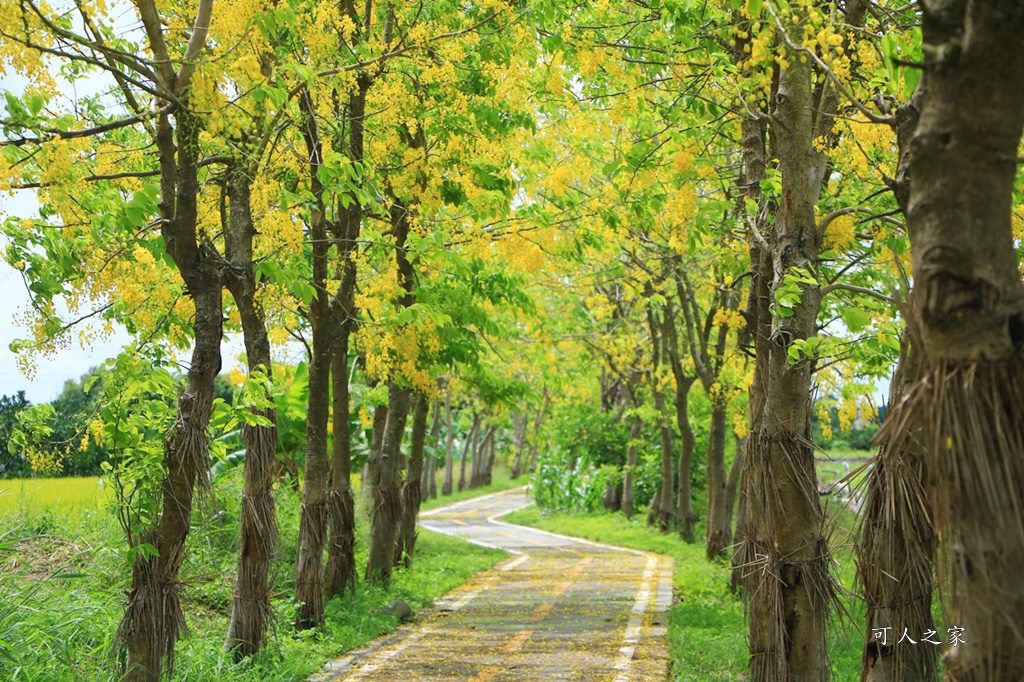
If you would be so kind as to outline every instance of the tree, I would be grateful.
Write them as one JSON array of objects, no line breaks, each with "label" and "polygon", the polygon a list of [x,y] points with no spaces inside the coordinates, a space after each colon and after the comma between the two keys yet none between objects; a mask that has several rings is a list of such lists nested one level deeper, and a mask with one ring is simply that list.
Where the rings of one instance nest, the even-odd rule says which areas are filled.
[{"label": "tree", "polygon": [[1024,46],[1015,38],[1024,28],[1024,6],[1016,2],[926,2],[922,3],[924,69],[921,83],[919,123],[913,137],[909,168],[911,179],[907,216],[914,270],[912,329],[919,335],[926,368],[907,409],[917,415],[927,433],[928,469],[938,483],[933,500],[934,519],[945,551],[949,552],[952,585],[947,597],[951,624],[975,635],[971,645],[952,648],[944,660],[951,680],[1011,680],[1024,676],[1024,642],[1018,629],[1024,614],[1024,589],[1018,569],[1024,559],[1024,520],[1019,503],[1024,489],[1024,418],[1020,388],[1022,365],[1020,323],[1024,298],[1011,218],[1018,152],[1024,121]]},{"label": "tree", "polygon": [[0,399],[0,472],[5,478],[25,476],[26,470],[26,462],[17,454],[10,450],[8,444],[12,434],[18,424],[17,415],[32,405],[25,397],[24,391],[20,391],[13,396],[3,395]]}]

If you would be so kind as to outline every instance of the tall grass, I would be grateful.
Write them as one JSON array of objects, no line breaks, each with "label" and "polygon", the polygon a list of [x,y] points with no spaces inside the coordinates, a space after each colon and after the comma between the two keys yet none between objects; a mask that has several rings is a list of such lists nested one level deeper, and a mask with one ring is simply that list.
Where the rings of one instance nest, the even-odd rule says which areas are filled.
[{"label": "tall grass", "polygon": [[24,513],[33,513],[50,510],[64,516],[76,517],[82,511],[98,511],[109,494],[109,490],[102,487],[97,477],[68,477],[66,478],[42,478],[0,479],[0,517],[13,512]]},{"label": "tall grass", "polygon": [[[196,507],[181,575],[188,637],[177,646],[175,681],[216,680],[226,682],[300,682],[343,651],[364,645],[397,626],[396,618],[382,610],[388,601],[399,597],[419,611],[472,576],[504,559],[505,553],[421,530],[413,568],[397,570],[388,591],[361,583],[356,594],[329,601],[323,628],[298,633],[294,628],[294,572],[300,500],[298,494],[281,485],[275,492],[282,542],[272,568],[272,604],[275,624],[265,653],[236,665],[223,651],[238,551],[240,472],[216,481],[217,506],[202,502]],[[42,479],[0,483],[10,491],[8,500],[0,510],[0,528],[8,529],[0,539],[0,682],[68,682],[112,682],[117,679],[117,661],[110,659],[110,639],[122,614],[131,566],[113,514],[101,507],[103,493],[94,479]],[[357,562],[364,565],[368,546],[368,522],[360,518],[357,539]]]}]

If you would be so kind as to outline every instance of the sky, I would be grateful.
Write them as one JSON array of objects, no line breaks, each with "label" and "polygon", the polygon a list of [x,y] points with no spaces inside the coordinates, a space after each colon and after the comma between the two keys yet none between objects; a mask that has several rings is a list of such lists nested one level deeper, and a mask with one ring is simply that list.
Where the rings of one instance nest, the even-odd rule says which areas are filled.
[{"label": "sky", "polygon": [[[0,259],[0,394],[13,395],[23,389],[31,403],[48,402],[57,397],[67,379],[77,379],[90,368],[117,354],[123,345],[130,341],[129,335],[120,327],[110,339],[97,339],[91,349],[83,349],[75,342],[67,349],[51,357],[37,359],[35,377],[31,381],[18,368],[9,346],[15,339],[29,337],[29,330],[16,325],[14,317],[29,306],[29,298],[21,274],[4,261]],[[16,192],[13,197],[0,192],[0,219],[13,215],[26,217],[35,215],[35,201],[29,192]]]}]

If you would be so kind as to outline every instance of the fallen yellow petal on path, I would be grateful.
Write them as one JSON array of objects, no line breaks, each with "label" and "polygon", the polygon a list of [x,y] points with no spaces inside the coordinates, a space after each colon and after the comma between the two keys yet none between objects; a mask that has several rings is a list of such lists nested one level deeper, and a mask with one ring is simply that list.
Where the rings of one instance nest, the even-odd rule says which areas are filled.
[{"label": "fallen yellow petal on path", "polygon": [[311,682],[399,681],[404,682],[530,682],[541,681],[631,682],[665,680],[668,667],[666,613],[672,601],[672,560],[667,557],[562,536],[502,522],[500,516],[529,504],[522,488],[468,500],[421,514],[421,525],[430,530],[461,537],[473,543],[504,549],[515,556],[497,567],[480,575],[436,602],[436,610],[401,628],[393,635],[326,666]]}]

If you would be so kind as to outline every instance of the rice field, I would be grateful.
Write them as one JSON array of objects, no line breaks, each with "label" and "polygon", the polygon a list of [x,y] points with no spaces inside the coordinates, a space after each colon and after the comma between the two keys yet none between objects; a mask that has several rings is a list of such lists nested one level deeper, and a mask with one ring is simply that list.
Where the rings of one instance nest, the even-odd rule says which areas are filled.
[{"label": "rice field", "polygon": [[108,493],[100,485],[98,477],[69,477],[59,478],[0,479],[0,517],[12,513],[35,513],[44,511],[74,517],[81,511],[98,509]]}]

